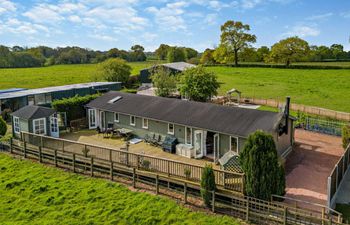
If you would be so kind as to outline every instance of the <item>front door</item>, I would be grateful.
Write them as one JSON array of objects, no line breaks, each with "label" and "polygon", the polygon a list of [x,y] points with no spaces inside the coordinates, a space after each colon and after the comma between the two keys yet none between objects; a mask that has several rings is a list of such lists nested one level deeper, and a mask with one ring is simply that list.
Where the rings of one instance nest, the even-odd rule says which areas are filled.
[{"label": "front door", "polygon": [[220,140],[219,138],[219,134],[215,134],[214,137],[214,162],[217,162],[219,158],[219,151],[220,147],[219,149],[220,143],[219,145]]},{"label": "front door", "polygon": [[56,137],[57,139],[59,136],[59,132],[58,119],[57,114],[55,114],[51,116],[50,119],[50,134],[52,137]]},{"label": "front door", "polygon": [[199,130],[198,130],[194,132],[194,146],[195,154],[195,158],[202,158],[204,156],[203,147],[203,131]]},{"label": "front door", "polygon": [[97,127],[96,124],[96,109],[88,109],[89,126],[89,129],[93,129]]}]

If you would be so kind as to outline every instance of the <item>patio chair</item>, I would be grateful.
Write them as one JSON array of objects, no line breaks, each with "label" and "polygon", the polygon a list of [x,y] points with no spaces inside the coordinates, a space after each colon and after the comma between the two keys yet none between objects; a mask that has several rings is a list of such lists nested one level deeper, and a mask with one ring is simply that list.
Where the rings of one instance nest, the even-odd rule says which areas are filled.
[{"label": "patio chair", "polygon": [[157,141],[157,145],[160,146],[162,146],[163,142],[164,144],[165,136],[161,135],[159,135],[159,140]]},{"label": "patio chair", "polygon": [[158,140],[159,142],[159,137],[160,135],[159,134],[155,134],[153,139],[151,139],[150,143],[153,145],[157,145]]},{"label": "patio chair", "polygon": [[144,141],[147,143],[149,143],[152,138],[154,135],[154,133],[151,133],[150,136],[147,132],[144,138]]}]

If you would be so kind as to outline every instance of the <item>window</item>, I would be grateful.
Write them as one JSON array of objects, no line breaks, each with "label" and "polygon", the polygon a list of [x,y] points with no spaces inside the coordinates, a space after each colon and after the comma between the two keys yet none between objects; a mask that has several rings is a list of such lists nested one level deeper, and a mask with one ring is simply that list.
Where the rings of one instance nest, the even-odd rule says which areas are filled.
[{"label": "window", "polygon": [[119,113],[114,113],[114,120],[115,122],[119,122]]},{"label": "window", "polygon": [[230,150],[235,152],[238,153],[238,138],[236,137],[232,137],[231,135],[230,140]]},{"label": "window", "polygon": [[192,128],[188,127],[186,127],[185,134],[185,143],[189,145],[192,145]]},{"label": "window", "polygon": [[43,134],[46,135],[46,119],[44,118],[40,118],[42,119],[37,119],[33,120],[34,133],[36,134],[43,135]]},{"label": "window", "polygon": [[20,129],[19,118],[17,117],[13,117],[14,125],[14,132],[18,134],[19,132],[20,134]]},{"label": "window", "polygon": [[168,134],[174,135],[174,124],[170,124],[169,122],[168,127]]},{"label": "window", "polygon": [[136,125],[135,116],[130,116],[130,124],[131,126],[135,126]]},{"label": "window", "polygon": [[142,126],[144,129],[148,129],[148,119],[144,118],[142,120]]},{"label": "window", "polygon": [[88,109],[89,123],[89,127],[90,129],[95,128],[96,128],[96,109]]},{"label": "window", "polygon": [[50,118],[51,122],[50,121],[51,132],[53,133],[57,133],[58,131],[58,119],[56,114],[54,115]]},{"label": "window", "polygon": [[48,103],[52,103],[52,98],[51,93],[47,93],[46,95],[45,93],[45,102]]},{"label": "window", "polygon": [[45,101],[45,94],[39,94],[35,95],[35,103],[38,105],[47,103]]},{"label": "window", "polygon": [[34,105],[35,103],[34,96],[32,95],[30,96],[28,96],[28,105]]}]

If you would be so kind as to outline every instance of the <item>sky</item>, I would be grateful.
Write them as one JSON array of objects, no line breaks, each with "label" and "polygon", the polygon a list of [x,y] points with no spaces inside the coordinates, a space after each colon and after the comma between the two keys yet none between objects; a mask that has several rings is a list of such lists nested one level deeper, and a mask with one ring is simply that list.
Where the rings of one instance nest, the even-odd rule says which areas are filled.
[{"label": "sky", "polygon": [[0,0],[0,44],[10,46],[18,45],[31,47],[41,45],[53,47],[76,46],[98,50],[107,50],[114,47],[128,50],[133,44],[142,44],[147,51],[153,51],[162,43],[172,45],[192,47],[200,51],[217,46],[220,41],[220,26],[228,20],[240,21],[250,25],[252,34],[257,35],[257,42],[253,47],[270,46],[281,39],[292,36],[298,36],[306,40],[313,45],[330,45],[334,43],[344,44],[346,50],[350,50],[350,0],[344,0],[215,0],[211,1],[199,0],[61,0],[52,1],[47,0]]}]

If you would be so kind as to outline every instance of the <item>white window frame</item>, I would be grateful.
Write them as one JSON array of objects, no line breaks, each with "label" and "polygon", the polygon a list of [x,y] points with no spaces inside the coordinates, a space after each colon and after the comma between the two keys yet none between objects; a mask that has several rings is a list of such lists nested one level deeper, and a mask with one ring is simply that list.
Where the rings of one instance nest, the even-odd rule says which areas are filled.
[{"label": "white window frame", "polygon": [[[175,125],[172,123],[168,123],[168,132],[167,133],[171,135],[174,135],[175,131]],[[174,130],[170,131],[170,125],[172,125],[173,129]]]},{"label": "white window frame", "polygon": [[44,133],[39,134],[39,135],[47,135],[46,119],[47,118],[40,118],[38,119],[34,119],[33,122],[33,132],[34,134],[38,134],[37,132],[36,131],[35,126],[35,122],[40,121],[44,121]]},{"label": "white window frame", "polygon": [[[238,155],[239,151],[239,141],[238,137],[230,136],[229,143],[230,151],[233,151],[236,152]],[[236,139],[237,147],[236,145],[236,150],[234,150],[236,151],[232,150],[232,138],[235,138]]]},{"label": "white window frame", "polygon": [[14,133],[19,134],[20,134],[20,124],[19,117],[15,117],[14,115],[13,119]]},{"label": "white window frame", "polygon": [[120,123],[119,122],[119,115],[120,117],[119,113],[114,113],[114,122]]},{"label": "white window frame", "polygon": [[[193,139],[192,141],[193,137],[193,129],[190,127],[185,127],[185,144],[190,145],[192,146],[193,142]],[[190,129],[191,135],[190,140],[188,140],[187,135],[188,137],[188,133],[187,130]]]},{"label": "white window frame", "polygon": [[[142,128],[147,129],[148,129],[148,125],[149,121],[147,118],[142,118]],[[144,122],[147,121],[146,123]]]},{"label": "white window frame", "polygon": [[[93,129],[97,127],[97,110],[95,109],[90,109],[92,108],[88,109],[88,113],[89,127],[91,129]],[[92,110],[94,113],[94,123],[93,125],[90,117]]]},{"label": "white window frame", "polygon": [[[132,126],[136,126],[136,117],[135,116],[131,116],[130,114],[130,125]],[[132,124],[132,117],[134,121]]]}]

